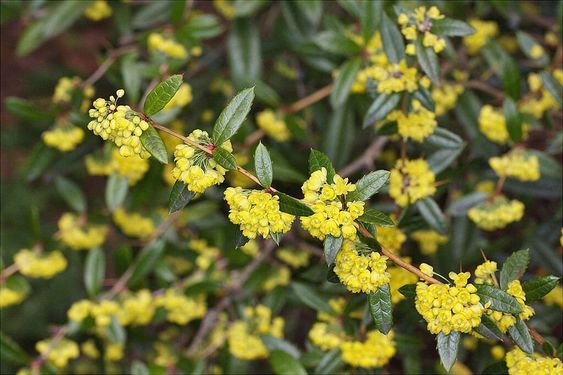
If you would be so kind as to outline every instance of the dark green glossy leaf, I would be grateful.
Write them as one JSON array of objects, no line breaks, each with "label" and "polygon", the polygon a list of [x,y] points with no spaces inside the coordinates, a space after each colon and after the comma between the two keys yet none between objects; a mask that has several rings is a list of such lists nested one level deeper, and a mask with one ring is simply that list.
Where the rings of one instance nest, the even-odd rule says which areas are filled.
[{"label": "dark green glossy leaf", "polygon": [[529,354],[533,354],[534,350],[533,342],[528,328],[525,323],[521,320],[517,318],[515,325],[508,328],[508,334],[517,345],[525,352]]},{"label": "dark green glossy leaf", "polygon": [[404,44],[403,37],[401,33],[397,27],[394,21],[390,19],[387,15],[383,15],[380,31],[383,44],[385,52],[390,62],[394,64],[398,63],[405,58],[405,49]]},{"label": "dark green glossy leaf", "polygon": [[372,196],[378,192],[387,182],[389,178],[390,172],[385,170],[378,170],[369,173],[356,182],[356,190],[350,192],[347,196],[347,201],[363,201],[367,200]]},{"label": "dark green glossy leaf", "polygon": [[516,104],[512,98],[506,97],[503,104],[504,115],[506,120],[506,124],[508,132],[512,140],[517,143],[521,141],[523,133],[522,126],[522,121],[520,113],[518,111]]},{"label": "dark green glossy leaf", "polygon": [[5,334],[0,331],[0,356],[2,360],[13,364],[25,366],[29,363],[30,359],[29,357],[18,344]]},{"label": "dark green glossy leaf", "polygon": [[379,210],[372,208],[364,208],[364,214],[360,217],[358,219],[359,222],[374,224],[383,227],[391,227],[395,225],[392,219],[385,213]]},{"label": "dark green glossy leaf", "polygon": [[314,213],[311,208],[300,201],[286,194],[279,192],[274,193],[279,197],[280,211],[293,215],[298,216],[309,216]]},{"label": "dark green glossy leaf", "polygon": [[289,342],[285,340],[268,335],[260,335],[262,341],[269,351],[280,350],[292,356],[293,358],[298,359],[301,355],[300,351],[296,346]]},{"label": "dark green glossy leaf", "polygon": [[172,76],[158,84],[148,95],[144,104],[143,112],[148,116],[151,116],[161,111],[174,96],[180,87],[183,81],[183,76],[179,74]]},{"label": "dark green glossy leaf", "polygon": [[169,213],[172,213],[182,209],[191,201],[195,195],[195,193],[187,189],[186,184],[181,181],[176,181],[172,188],[169,198]]},{"label": "dark green glossy leaf", "polygon": [[269,361],[276,375],[305,375],[308,373],[303,366],[293,357],[289,354],[283,351],[279,350],[274,350],[270,355]]},{"label": "dark green glossy leaf", "polygon": [[437,347],[441,362],[445,369],[449,372],[451,368],[456,361],[460,338],[460,333],[456,331],[452,331],[447,335],[441,332],[437,336]]},{"label": "dark green glossy leaf", "polygon": [[407,284],[399,288],[399,292],[404,295],[407,299],[414,299],[416,296],[416,284]]},{"label": "dark green glossy leaf", "polygon": [[457,149],[440,149],[432,154],[428,157],[427,162],[430,168],[434,174],[438,174],[444,170],[454,162],[460,154],[463,148]]},{"label": "dark green glossy leaf", "polygon": [[131,286],[138,284],[145,279],[148,274],[153,271],[165,250],[164,242],[160,240],[157,240],[148,245],[143,248],[137,257],[132,267],[132,275],[128,283]]},{"label": "dark green glossy leaf", "polygon": [[241,92],[236,95],[222,112],[216,122],[213,128],[212,137],[215,145],[220,145],[231,138],[239,129],[249,112],[251,108],[254,97],[254,88],[252,87],[241,91]]},{"label": "dark green glossy leaf", "polygon": [[320,170],[324,167],[327,171],[327,181],[332,183],[333,178],[336,173],[334,168],[330,160],[327,155],[317,150],[311,149],[308,161],[309,167],[309,173],[313,173],[315,171]]},{"label": "dark green glossy leaf", "polygon": [[541,46],[541,44],[535,40],[532,36],[525,32],[521,31],[517,31],[516,35],[519,46],[527,57],[536,61],[541,65],[545,65],[549,63],[549,59],[544,49],[542,54],[538,57],[534,56],[532,52],[535,46]]},{"label": "dark green glossy leaf", "polygon": [[321,298],[311,287],[305,284],[297,282],[291,282],[290,287],[300,301],[304,304],[316,310],[321,311],[328,313],[333,313],[332,309],[325,299]]},{"label": "dark green glossy leaf", "polygon": [[343,241],[343,236],[335,237],[328,235],[325,239],[323,243],[325,259],[328,265],[333,264],[339,251],[341,248]]},{"label": "dark green glossy leaf", "polygon": [[117,173],[112,173],[114,174],[110,175],[106,183],[105,198],[107,207],[113,212],[117,208],[123,203],[127,195],[128,190],[129,186],[127,178]]},{"label": "dark green glossy leaf", "polygon": [[230,152],[223,148],[218,145],[213,151],[212,158],[221,166],[228,170],[236,170],[237,165],[236,164],[236,160],[234,156]]},{"label": "dark green glossy leaf", "polygon": [[505,61],[505,62],[502,74],[503,89],[513,100],[517,100],[520,98],[521,90],[521,76],[519,67],[515,61],[511,57]]},{"label": "dark green glossy leaf", "polygon": [[475,33],[475,29],[468,24],[462,21],[448,18],[432,20],[432,25],[431,32],[438,35],[445,36],[463,36],[470,35]]},{"label": "dark green glossy leaf", "polygon": [[544,71],[541,75],[544,86],[547,90],[558,102],[560,107],[563,107],[563,88],[561,84],[548,72]]},{"label": "dark green glossy leaf", "polygon": [[120,344],[124,344],[127,338],[127,334],[124,328],[120,323],[116,316],[112,316],[110,325],[106,329],[106,334],[108,339],[113,343]]},{"label": "dark green glossy leaf", "polygon": [[530,258],[528,249],[515,252],[508,257],[505,262],[500,272],[500,285],[503,290],[507,289],[509,283],[514,280],[519,279],[524,273],[528,265]]},{"label": "dark green glossy leaf", "polygon": [[101,290],[105,275],[105,256],[103,250],[100,248],[96,248],[89,251],[86,259],[84,273],[84,282],[89,295],[92,297],[96,296]]},{"label": "dark green glossy leaf", "polygon": [[448,208],[448,213],[452,216],[465,216],[468,210],[487,199],[488,194],[483,192],[473,192],[453,202]]},{"label": "dark green glossy leaf", "polygon": [[431,198],[427,197],[417,201],[416,206],[424,220],[428,223],[428,225],[439,233],[443,234],[447,234],[447,224],[446,219],[443,213],[437,203]]},{"label": "dark green glossy leaf", "polygon": [[383,7],[384,3],[383,1],[375,1],[363,0],[363,10],[360,16],[360,22],[362,30],[363,39],[367,43],[370,39],[381,22],[384,11]]},{"label": "dark green glossy leaf", "polygon": [[551,276],[538,277],[525,282],[521,285],[524,291],[526,296],[526,303],[530,303],[542,298],[558,285],[559,278],[554,276],[549,275]]},{"label": "dark green glossy leaf", "polygon": [[377,289],[374,293],[368,294],[369,311],[375,323],[377,329],[384,334],[387,334],[390,330],[393,324],[392,309],[391,294],[389,284],[385,284]]},{"label": "dark green glossy leaf", "polygon": [[426,138],[425,142],[429,144],[438,148],[455,149],[459,149],[464,147],[464,143],[462,139],[456,134],[444,128],[438,127],[434,130],[433,134]]},{"label": "dark green glossy leaf", "polygon": [[484,305],[490,302],[490,309],[511,314],[516,314],[521,313],[522,309],[518,302],[514,297],[502,290],[490,285],[475,285],[477,289],[477,294],[480,298],[480,302]]},{"label": "dark green glossy leaf", "polygon": [[491,318],[489,318],[485,313],[481,317],[481,323],[478,327],[474,328],[474,331],[492,340],[496,340],[503,341],[502,338],[503,334]]},{"label": "dark green glossy leaf", "polygon": [[361,64],[361,60],[357,58],[346,62],[339,68],[339,72],[335,79],[332,89],[330,98],[330,102],[333,108],[337,108],[343,105],[350,94],[350,90],[355,80]]},{"label": "dark green glossy leaf", "polygon": [[150,154],[163,164],[168,164],[168,156],[166,148],[161,138],[156,130],[151,126],[150,126],[141,134],[140,139],[143,146]]},{"label": "dark green glossy leaf", "polygon": [[232,23],[227,41],[227,49],[230,69],[230,73],[237,87],[247,84],[252,81],[260,78],[262,71],[262,62],[260,38],[258,27],[252,19],[248,18],[237,18]]},{"label": "dark green glossy leaf", "polygon": [[69,206],[77,212],[81,212],[85,211],[87,206],[86,201],[82,192],[80,188],[73,182],[68,179],[61,176],[58,176],[55,180],[55,185],[59,193]]},{"label": "dark green glossy leaf", "polygon": [[377,97],[369,108],[364,118],[363,123],[363,128],[367,127],[372,126],[377,122],[385,118],[391,111],[395,109],[399,102],[401,97],[400,94],[381,94],[377,96]]},{"label": "dark green glossy leaf", "polygon": [[440,67],[439,63],[438,58],[432,47],[424,47],[421,40],[421,36],[415,41],[417,59],[422,69],[433,83],[439,85],[440,79]]}]

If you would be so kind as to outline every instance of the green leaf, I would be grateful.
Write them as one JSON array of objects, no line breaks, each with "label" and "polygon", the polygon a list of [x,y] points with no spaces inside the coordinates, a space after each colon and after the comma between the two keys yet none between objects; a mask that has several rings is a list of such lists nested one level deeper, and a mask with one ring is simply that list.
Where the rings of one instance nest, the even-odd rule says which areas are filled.
[{"label": "green leaf", "polygon": [[539,58],[532,56],[532,49],[536,46],[540,46],[542,45],[538,42],[531,36],[529,34],[522,31],[517,31],[516,35],[519,46],[527,57],[538,62],[540,65],[545,65],[549,63],[549,59],[544,50],[542,54]]},{"label": "green leaf", "polygon": [[522,121],[520,113],[518,111],[516,104],[512,98],[506,97],[503,104],[504,115],[506,119],[506,124],[508,132],[512,140],[517,143],[521,141],[523,133],[522,126]]},{"label": "green leaf", "polygon": [[28,159],[26,160],[23,171],[27,182],[31,182],[40,176],[49,166],[55,157],[56,153],[55,150],[47,146],[42,142],[40,142],[34,147],[32,152]]},{"label": "green leaf", "polygon": [[261,183],[265,188],[269,188],[271,186],[273,178],[272,162],[268,151],[266,147],[260,142],[256,148],[254,157],[255,159],[255,169],[257,177]]},{"label": "green leaf", "polygon": [[515,252],[510,256],[506,260],[500,272],[500,285],[503,290],[507,289],[509,283],[514,280],[519,279],[524,273],[526,269],[530,259],[529,255],[529,251],[530,250],[526,249]]},{"label": "green leaf", "polygon": [[453,149],[458,149],[463,148],[464,144],[463,140],[456,134],[446,129],[438,127],[434,130],[433,134],[426,138],[425,142],[429,144],[438,148]]},{"label": "green leaf", "polygon": [[17,55],[22,56],[26,55],[34,50],[46,41],[58,35],[68,28],[82,16],[84,8],[88,6],[90,2],[74,1],[61,1],[56,3],[47,10],[47,13],[44,17],[27,27],[22,36],[19,40],[16,49]]},{"label": "green leaf", "polygon": [[433,97],[432,99],[432,95],[428,89],[422,86],[419,86],[418,90],[416,90],[413,94],[413,98],[419,100],[422,105],[429,110],[433,112],[435,112],[435,103]]},{"label": "green leaf", "polygon": [[323,243],[325,259],[329,266],[334,263],[336,257],[342,246],[343,240],[343,236],[335,237],[331,235],[327,235]]},{"label": "green leaf", "polygon": [[106,184],[105,197],[106,204],[110,211],[112,212],[121,205],[124,201],[127,195],[129,185],[126,177],[116,173],[113,173],[108,179]]},{"label": "green leaf", "polygon": [[369,173],[356,182],[356,189],[348,194],[346,198],[348,202],[357,201],[363,201],[367,200],[372,196],[378,192],[387,182],[390,176],[390,172],[385,170],[378,170]]},{"label": "green leaf", "polygon": [[55,185],[59,193],[69,206],[77,212],[81,212],[85,211],[87,206],[86,201],[82,192],[78,186],[73,182],[61,176],[57,176],[55,180]]},{"label": "green leaf", "polygon": [[248,114],[251,108],[254,97],[254,88],[252,87],[242,91],[235,96],[221,113],[216,122],[213,129],[212,136],[214,144],[221,145],[232,137],[238,130]]},{"label": "green leaf", "polygon": [[374,293],[368,294],[369,311],[375,323],[377,329],[384,334],[388,333],[392,327],[393,320],[392,313],[392,309],[391,294],[389,284],[385,284],[377,289]]},{"label": "green leaf", "polygon": [[301,355],[299,349],[291,343],[285,340],[268,335],[259,335],[265,345],[269,351],[279,350],[284,352],[288,354],[294,358],[298,360]]},{"label": "green leaf", "polygon": [[321,311],[328,313],[333,313],[333,311],[329,304],[322,298],[310,287],[302,283],[296,282],[291,282],[290,286],[292,290],[300,301],[304,304],[316,310]]},{"label": "green leaf", "polygon": [[508,374],[508,369],[504,360],[497,362],[490,365],[485,368],[480,374],[481,375],[491,375]]},{"label": "green leaf", "polygon": [[298,200],[284,193],[276,192],[275,195],[279,196],[280,211],[293,215],[298,216],[310,216],[314,214],[314,211],[310,207]]},{"label": "green leaf", "polygon": [[123,82],[126,93],[129,100],[136,103],[138,102],[143,77],[142,76],[142,65],[135,61],[136,54],[130,54],[122,59],[121,66],[121,75],[123,79]]},{"label": "green leaf", "polygon": [[105,275],[105,257],[104,253],[102,249],[98,247],[89,251],[86,259],[84,273],[84,281],[88,294],[92,297],[96,296],[101,290]]},{"label": "green leaf", "polygon": [[165,249],[164,242],[161,240],[157,240],[146,246],[140,252],[132,266],[132,274],[127,285],[133,286],[143,281],[148,274],[155,268]]},{"label": "green leaf", "polygon": [[533,354],[534,350],[533,342],[529,331],[527,326],[522,320],[517,318],[515,325],[508,328],[509,335],[516,344],[525,352],[529,354]]},{"label": "green leaf", "polygon": [[193,38],[198,39],[214,37],[222,33],[223,29],[219,19],[215,15],[209,14],[196,14],[192,13],[188,19],[178,31],[178,37],[184,39],[190,40]]},{"label": "green leaf", "polygon": [[176,74],[161,82],[149,93],[144,104],[143,113],[148,116],[151,116],[161,111],[172,98],[173,98],[183,82],[183,76],[180,74]]},{"label": "green leaf", "polygon": [[237,165],[236,164],[236,160],[234,156],[228,151],[222,147],[218,146],[213,150],[212,158],[221,166],[228,170],[236,170]]},{"label": "green leaf", "polygon": [[502,77],[503,89],[512,99],[517,100],[520,98],[521,90],[521,76],[519,67],[517,63],[511,58],[507,58],[504,64],[502,72]]},{"label": "green leaf", "polygon": [[118,320],[116,316],[112,316],[110,325],[107,327],[106,332],[107,337],[112,343],[123,344],[126,342],[127,335],[125,330]]},{"label": "green leaf", "polygon": [[477,289],[477,294],[480,298],[480,302],[484,305],[490,302],[490,309],[511,314],[519,314],[522,310],[522,309],[517,300],[512,296],[504,291],[493,286],[482,284],[484,285],[475,285]]},{"label": "green leaf", "polygon": [[552,276],[538,277],[525,282],[521,285],[524,291],[526,296],[526,302],[528,303],[533,302],[542,298],[558,285],[559,277]]},{"label": "green leaf", "polygon": [[42,111],[35,105],[29,101],[21,98],[15,97],[6,97],[4,104],[6,109],[13,114],[21,119],[36,122],[43,122],[51,120],[51,114],[46,112]]},{"label": "green leaf", "polygon": [[323,50],[333,54],[344,55],[346,56],[356,54],[361,51],[361,47],[342,33],[329,30],[317,33],[312,39],[313,43]]},{"label": "green leaf", "polygon": [[180,181],[176,181],[172,188],[169,198],[169,213],[172,213],[182,209],[192,200],[196,193],[189,190],[184,182]]},{"label": "green leaf", "polygon": [[339,72],[335,79],[330,97],[330,102],[333,108],[337,108],[343,105],[350,94],[350,90],[357,77],[357,74],[361,65],[361,61],[359,58],[355,58],[346,62],[339,68]]},{"label": "green leaf", "polygon": [[168,156],[166,148],[161,138],[156,130],[151,126],[150,126],[141,134],[140,139],[142,144],[147,151],[160,162],[163,164],[168,164]]},{"label": "green leaf", "polygon": [[363,0],[363,11],[360,15],[360,23],[362,28],[362,32],[363,38],[366,44],[370,39],[381,22],[384,12],[383,5],[383,1],[379,1]]},{"label": "green leaf", "polygon": [[422,43],[422,38],[418,37],[415,43],[416,49],[416,53],[417,59],[422,69],[430,79],[433,83],[439,85],[440,79],[440,67],[439,63],[438,58],[432,47],[424,47]]},{"label": "green leaf", "polygon": [[148,367],[142,362],[136,360],[132,362],[131,367],[131,375],[150,375]]},{"label": "green leaf", "polygon": [[384,14],[382,20],[380,31],[384,49],[385,53],[388,58],[390,63],[396,64],[405,59],[405,48],[402,34],[397,27],[394,21],[391,20],[388,16]]},{"label": "green leaf", "polygon": [[359,222],[374,224],[383,227],[391,227],[396,225],[391,218],[385,213],[379,210],[372,208],[365,208],[362,216],[358,218]]},{"label": "green leaf", "polygon": [[408,299],[414,299],[416,296],[416,284],[407,284],[399,288],[399,292]]},{"label": "green leaf", "polygon": [[336,173],[331,161],[330,160],[327,155],[321,152],[311,148],[311,150],[308,161],[309,169],[309,173],[311,174],[316,171],[320,170],[324,167],[327,172],[327,182],[332,183],[334,177]]},{"label": "green leaf", "polygon": [[443,36],[464,36],[473,34],[476,30],[471,26],[463,21],[452,19],[446,18],[441,19],[432,20],[432,25],[431,32],[438,35]]},{"label": "green leaf", "polygon": [[447,234],[447,224],[446,219],[443,213],[437,203],[431,198],[427,197],[417,201],[416,206],[421,215],[431,228],[435,230],[441,234]]},{"label": "green leaf", "polygon": [[563,107],[563,88],[555,78],[548,72],[544,70],[541,75],[544,86],[547,90],[558,102],[560,107]]},{"label": "green leaf", "polygon": [[363,121],[363,128],[368,128],[366,127],[372,126],[379,121],[385,118],[391,111],[395,109],[398,104],[400,100],[401,96],[400,94],[379,94],[367,111]]},{"label": "green leaf", "polygon": [[445,169],[455,161],[460,154],[463,148],[457,149],[440,149],[429,156],[427,160],[429,167],[433,173],[437,175]]},{"label": "green leaf", "polygon": [[0,333],[0,356],[3,362],[5,361],[8,363],[25,366],[30,362],[30,358],[20,346],[8,336],[1,332]]},{"label": "green leaf", "polygon": [[345,367],[345,363],[341,359],[341,350],[337,348],[330,351],[326,352],[320,360],[314,371],[314,375],[330,375],[338,373],[341,369]]},{"label": "green leaf", "polygon": [[307,372],[303,366],[294,357],[287,353],[281,350],[275,350],[270,353],[269,361],[275,373],[279,375],[307,375]]},{"label": "green leaf", "polygon": [[453,202],[448,208],[447,212],[452,216],[464,216],[467,214],[468,210],[482,202],[488,198],[488,194],[484,192],[473,192]]},{"label": "green leaf", "polygon": [[445,369],[449,372],[451,368],[456,361],[460,338],[460,333],[456,331],[452,331],[447,335],[441,332],[437,336],[437,347],[441,362]]},{"label": "green leaf", "polygon": [[283,237],[283,233],[279,233],[279,232],[274,233],[270,232],[270,236],[273,241],[279,246],[282,238]]},{"label": "green leaf", "polygon": [[496,340],[503,341],[502,337],[503,335],[499,328],[496,325],[492,319],[485,314],[481,315],[481,323],[478,327],[474,328],[474,331],[492,340]]},{"label": "green leaf", "polygon": [[260,39],[260,34],[257,25],[249,18],[237,18],[232,23],[227,41],[227,48],[230,71],[232,77],[236,85],[239,86],[253,80],[260,78],[262,71],[262,63]]}]

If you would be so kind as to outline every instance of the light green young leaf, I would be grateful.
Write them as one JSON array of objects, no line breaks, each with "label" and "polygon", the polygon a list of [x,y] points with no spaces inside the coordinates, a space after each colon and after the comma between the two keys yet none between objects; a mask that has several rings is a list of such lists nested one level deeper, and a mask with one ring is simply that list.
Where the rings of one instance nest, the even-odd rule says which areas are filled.
[{"label": "light green young leaf", "polygon": [[154,157],[163,164],[168,164],[168,156],[166,148],[161,138],[156,130],[150,125],[140,136],[141,143],[146,150]]},{"label": "light green young leaf", "polygon": [[221,166],[228,170],[236,170],[237,165],[236,164],[236,160],[234,156],[230,152],[223,148],[218,145],[213,151],[212,158]]},{"label": "light green young leaf", "polygon": [[437,336],[437,347],[441,362],[445,369],[449,372],[451,368],[456,361],[460,338],[460,333],[456,331],[452,331],[447,335],[441,332]]},{"label": "light green young leaf", "polygon": [[112,173],[114,174],[110,175],[106,183],[105,198],[108,209],[112,212],[122,204],[126,198],[129,185],[127,178],[117,173]]},{"label": "light green young leaf", "polygon": [[255,160],[255,169],[257,177],[261,183],[265,188],[269,188],[271,186],[273,178],[272,162],[268,151],[266,147],[260,142],[255,151],[254,162]]},{"label": "light green young leaf", "polygon": [[146,116],[151,116],[161,111],[174,96],[180,87],[183,81],[183,76],[179,74],[170,77],[164,81],[160,82],[148,95],[145,102],[143,111]]},{"label": "light green young leaf", "polygon": [[325,239],[323,243],[325,259],[329,266],[334,263],[336,257],[342,246],[343,240],[343,236],[335,237],[328,235]]},{"label": "light green young leaf", "polygon": [[506,290],[510,282],[519,278],[523,275],[528,265],[530,259],[529,255],[529,251],[530,250],[526,249],[515,252],[507,258],[501,270],[500,275],[500,285],[503,290]]},{"label": "light green young leaf", "polygon": [[221,113],[213,127],[212,138],[215,145],[221,145],[232,137],[239,129],[249,112],[251,108],[254,97],[254,88],[252,87],[242,91],[235,96]]},{"label": "light green young leaf", "polygon": [[359,222],[374,224],[383,227],[391,227],[395,225],[392,219],[385,213],[379,210],[372,208],[365,208],[362,216],[358,218]]},{"label": "light green young leaf", "polygon": [[330,102],[333,108],[337,108],[343,105],[350,94],[351,87],[356,79],[357,74],[361,65],[361,61],[359,58],[355,58],[346,62],[339,68],[339,72],[334,82],[330,97]]},{"label": "light green young leaf", "polygon": [[431,198],[427,197],[416,202],[416,206],[424,220],[428,223],[429,226],[441,234],[447,234],[447,224],[446,219],[443,213],[437,203]]},{"label": "light green young leaf", "polygon": [[392,327],[393,320],[392,313],[392,309],[391,294],[389,284],[385,284],[377,289],[374,293],[368,294],[369,311],[375,323],[377,329],[384,334],[388,333]]},{"label": "light green young leaf", "polygon": [[390,176],[390,172],[385,170],[376,170],[378,171],[373,171],[366,175],[356,182],[356,189],[348,194],[346,198],[348,202],[357,201],[364,201],[368,199],[379,191],[387,182]]},{"label": "light green young leaf", "polygon": [[84,282],[88,293],[91,297],[95,297],[101,290],[105,275],[105,257],[104,252],[100,247],[93,249],[88,253],[85,264],[84,277]]},{"label": "light green young leaf", "polygon": [[438,58],[432,47],[424,47],[422,43],[421,36],[415,41],[417,59],[422,69],[433,83],[439,85],[440,79],[440,67],[439,63]]},{"label": "light green young leaf", "polygon": [[182,209],[191,201],[196,194],[187,188],[185,183],[181,181],[176,181],[172,188],[169,198],[169,213],[172,213]]},{"label": "light green young leaf", "polygon": [[73,182],[59,175],[55,180],[55,185],[59,193],[69,206],[73,209],[78,212],[82,212],[86,210],[87,204],[83,194],[80,188]]},{"label": "light green young leaf", "polygon": [[480,302],[484,305],[490,302],[490,309],[511,314],[519,314],[522,310],[522,309],[518,302],[514,297],[502,290],[490,285],[483,284],[481,285],[476,285],[477,290],[477,294],[480,298]]}]

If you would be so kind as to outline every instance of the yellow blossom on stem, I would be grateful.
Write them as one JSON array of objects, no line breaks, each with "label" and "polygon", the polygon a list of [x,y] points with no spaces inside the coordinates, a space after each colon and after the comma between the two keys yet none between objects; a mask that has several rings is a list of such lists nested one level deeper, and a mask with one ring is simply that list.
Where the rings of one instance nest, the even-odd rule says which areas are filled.
[{"label": "yellow blossom on stem", "polygon": [[285,286],[289,284],[291,280],[291,272],[288,267],[282,266],[283,267],[278,267],[271,270],[269,275],[262,285],[262,289],[267,292],[270,291],[279,286]]},{"label": "yellow blossom on stem", "polygon": [[115,223],[123,233],[130,237],[134,237],[142,239],[148,238],[156,230],[152,219],[143,216],[137,213],[128,213],[122,208],[117,208],[113,214],[113,219]]},{"label": "yellow blossom on stem", "polygon": [[463,85],[459,84],[451,84],[445,83],[441,86],[437,86],[432,88],[431,94],[435,104],[435,112],[436,116],[440,116],[446,113],[450,110],[454,108],[457,102],[458,98],[464,91]]},{"label": "yellow blossom on stem", "polygon": [[283,142],[288,140],[291,135],[285,121],[276,113],[272,110],[268,109],[261,112],[257,114],[256,119],[257,125],[269,136],[275,140],[279,142]]},{"label": "yellow blossom on stem", "polygon": [[276,252],[276,257],[293,268],[298,269],[296,268],[305,267],[309,264],[310,253],[304,250],[300,250],[287,247],[279,248]]},{"label": "yellow blossom on stem", "polygon": [[491,21],[484,21],[476,19],[470,19],[469,24],[477,31],[470,35],[463,37],[463,44],[467,47],[469,54],[476,54],[487,44],[488,40],[498,34],[498,26],[495,22]]},{"label": "yellow blossom on stem", "polygon": [[354,367],[368,368],[381,367],[385,366],[394,355],[396,351],[393,339],[394,333],[390,332],[386,335],[378,331],[369,331],[364,341],[346,341],[341,345],[342,357],[343,361]]},{"label": "yellow blossom on stem", "polygon": [[102,245],[105,241],[108,228],[104,225],[99,225],[87,224],[85,220],[71,213],[64,213],[58,221],[58,225],[60,238],[63,244],[74,250],[88,250]]},{"label": "yellow blossom on stem", "polygon": [[397,64],[389,64],[384,67],[377,67],[374,71],[374,79],[378,82],[377,91],[380,93],[389,94],[407,91],[408,92],[414,92],[418,87],[419,80],[423,82],[418,76],[417,68],[409,68],[404,60],[402,60]]},{"label": "yellow blossom on stem", "polygon": [[431,255],[436,253],[439,246],[448,242],[448,237],[440,234],[433,230],[418,230],[411,233],[411,238],[417,242],[421,250],[422,254],[427,255]]},{"label": "yellow blossom on stem", "polygon": [[84,9],[84,16],[93,21],[99,21],[109,17],[112,15],[112,9],[106,0],[96,0],[90,5]]},{"label": "yellow blossom on stem", "polygon": [[188,57],[188,53],[185,47],[181,44],[176,41],[171,37],[164,35],[160,33],[152,33],[148,36],[147,43],[149,51],[161,53],[169,57],[177,59],[184,59]]},{"label": "yellow blossom on stem", "polygon": [[519,221],[523,217],[524,211],[524,204],[517,200],[510,201],[504,196],[500,195],[493,198],[492,201],[485,201],[476,206],[471,208],[468,212],[468,217],[480,228],[490,231],[500,229],[505,227],[510,223]]},{"label": "yellow blossom on stem", "polygon": [[0,309],[13,305],[21,303],[27,296],[27,292],[13,289],[9,287],[5,282],[0,285]]},{"label": "yellow blossom on stem", "polygon": [[517,347],[506,354],[506,363],[509,375],[519,375],[542,374],[559,374],[563,373],[563,364],[559,358],[544,357],[536,353],[532,355],[527,354]]},{"label": "yellow blossom on stem", "polygon": [[436,189],[434,185],[435,180],[435,176],[424,159],[417,159],[413,160],[398,160],[395,166],[390,172],[389,194],[399,206],[404,207],[409,203],[413,203],[420,199],[430,196],[435,193]]},{"label": "yellow blossom on stem", "polygon": [[539,160],[537,156],[523,149],[513,149],[513,150],[502,156],[489,159],[489,165],[499,177],[511,177],[523,181],[537,181],[540,177],[540,167]]},{"label": "yellow blossom on stem", "polygon": [[68,123],[64,124],[53,127],[53,129],[42,132],[42,139],[45,144],[62,152],[68,152],[73,150],[81,143],[84,138],[84,131],[80,128]]},{"label": "yellow blossom on stem", "polygon": [[390,121],[397,121],[398,132],[404,139],[412,139],[417,142],[421,142],[433,133],[437,125],[436,117],[435,113],[427,109],[417,100],[412,100],[412,110],[408,113],[405,114],[402,110],[396,110],[391,112],[386,119]]},{"label": "yellow blossom on stem", "polygon": [[258,242],[255,240],[249,240],[246,244],[240,247],[240,250],[244,253],[248,255],[253,257],[257,255],[258,255],[260,249],[259,248]]},{"label": "yellow blossom on stem", "polygon": [[[422,35],[422,42],[424,47],[432,47],[436,53],[440,53],[446,46],[444,39],[432,33],[432,21],[435,20],[443,19],[444,17],[436,6],[433,6],[428,9],[423,6],[417,8],[411,13],[401,13],[398,17],[398,22],[401,26],[401,31],[407,40],[412,41],[416,40],[418,35]],[[407,47],[407,53],[412,55],[416,52],[414,44],[409,44]]]},{"label": "yellow blossom on stem", "polygon": [[324,351],[331,350],[340,347],[340,346],[346,337],[346,335],[341,326],[337,324],[331,324],[323,322],[317,322],[316,321],[309,332],[308,336],[312,343]]},{"label": "yellow blossom on stem", "polygon": [[15,254],[14,259],[15,264],[18,266],[20,273],[28,277],[49,279],[66,269],[67,265],[67,260],[60,251],[56,250],[48,252],[44,252],[22,249]]},{"label": "yellow blossom on stem", "polygon": [[477,266],[474,273],[476,278],[475,279],[475,284],[486,284],[493,285],[493,276],[497,269],[497,263],[493,261],[485,261],[485,262]]},{"label": "yellow blossom on stem", "polygon": [[36,349],[40,354],[45,355],[48,362],[53,364],[56,368],[65,368],[70,360],[74,359],[79,357],[80,353],[78,344],[71,340],[63,338],[57,342],[53,342],[52,340],[43,340],[36,343]]},{"label": "yellow blossom on stem", "polygon": [[121,308],[117,315],[117,317],[120,323],[125,326],[127,325],[140,326],[146,325],[150,323],[155,313],[155,304],[151,292],[147,289],[142,289],[135,293],[128,293],[122,296],[122,298],[120,302]]},{"label": "yellow blossom on stem", "polygon": [[190,297],[185,296],[181,290],[171,288],[166,290],[164,294],[157,296],[154,301],[155,306],[162,307],[167,310],[167,320],[180,325],[186,325],[191,321],[203,317],[207,311],[207,307],[204,296]]},{"label": "yellow blossom on stem", "polygon": [[396,254],[398,254],[404,242],[406,241],[407,237],[401,230],[401,229],[395,226],[389,227],[384,227],[376,226],[376,238],[382,247]]},{"label": "yellow blossom on stem", "polygon": [[216,247],[209,245],[206,240],[202,239],[193,239],[189,241],[188,246],[191,250],[193,250],[199,254],[195,261],[196,266],[202,270],[206,270],[220,257],[221,251]]}]

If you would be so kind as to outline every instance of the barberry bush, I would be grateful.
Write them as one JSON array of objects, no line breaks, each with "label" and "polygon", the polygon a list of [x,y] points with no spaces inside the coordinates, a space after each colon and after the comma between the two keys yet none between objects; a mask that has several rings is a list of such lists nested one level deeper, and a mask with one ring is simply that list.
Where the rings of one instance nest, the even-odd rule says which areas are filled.
[{"label": "barberry bush", "polygon": [[1,367],[2,374],[332,374],[437,373],[474,374],[563,374],[562,287],[562,113],[563,58],[561,1],[373,1],[367,0],[57,1],[2,1],[2,258],[0,263]]}]

